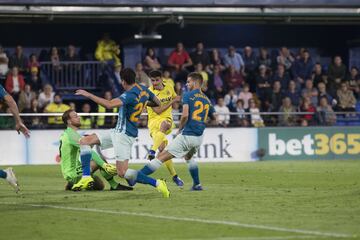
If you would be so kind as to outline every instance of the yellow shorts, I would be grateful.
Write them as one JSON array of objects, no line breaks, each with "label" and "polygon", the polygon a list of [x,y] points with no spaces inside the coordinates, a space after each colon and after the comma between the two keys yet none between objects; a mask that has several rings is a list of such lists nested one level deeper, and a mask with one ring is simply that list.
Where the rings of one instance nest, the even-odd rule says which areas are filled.
[{"label": "yellow shorts", "polygon": [[166,118],[157,118],[159,119],[151,120],[149,121],[148,126],[150,133],[151,138],[156,132],[160,131],[160,128],[163,121],[167,121],[168,122],[172,125],[170,129],[164,134],[169,135],[175,127],[175,125],[172,119]]}]

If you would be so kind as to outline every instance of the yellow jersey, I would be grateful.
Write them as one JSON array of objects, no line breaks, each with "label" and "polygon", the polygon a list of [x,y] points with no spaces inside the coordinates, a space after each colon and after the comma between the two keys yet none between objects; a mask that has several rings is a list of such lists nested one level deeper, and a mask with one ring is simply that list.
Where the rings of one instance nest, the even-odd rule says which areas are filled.
[{"label": "yellow jersey", "polygon": [[[154,87],[153,86],[149,87],[149,90],[157,96],[161,103],[161,106],[168,104],[170,102],[177,96],[175,92],[174,88],[172,84],[167,82],[163,82],[164,88],[161,90],[154,89]],[[148,117],[149,121],[152,121],[156,119],[171,119],[172,121],[172,108],[170,105],[170,107],[160,114],[157,114],[151,107],[147,107]]]}]

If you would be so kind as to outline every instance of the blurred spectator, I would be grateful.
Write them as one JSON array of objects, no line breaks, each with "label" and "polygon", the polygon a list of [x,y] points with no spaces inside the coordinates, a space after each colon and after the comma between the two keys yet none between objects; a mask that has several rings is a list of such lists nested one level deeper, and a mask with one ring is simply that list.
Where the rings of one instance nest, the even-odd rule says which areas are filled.
[{"label": "blurred spectator", "polygon": [[64,61],[70,62],[79,61],[81,60],[77,53],[76,54],[76,49],[74,45],[69,45],[67,49],[67,51],[64,57]]},{"label": "blurred spectator", "polygon": [[[94,121],[93,117],[91,116],[80,116],[80,120],[81,124],[80,129],[91,129],[93,127]],[[91,108],[90,104],[86,103],[85,102],[82,106],[82,113],[89,113],[91,112]]]},{"label": "blurred spectator", "polygon": [[151,86],[151,81],[147,74],[143,71],[143,66],[141,62],[138,62],[135,67],[136,79],[136,83],[140,84],[147,87]]},{"label": "blurred spectator", "polygon": [[279,56],[277,58],[277,63],[279,64],[283,64],[285,67],[286,71],[289,71],[291,69],[292,65],[295,60],[293,56],[291,54],[288,48],[286,47],[281,47],[279,52]]},{"label": "blurred spectator", "polygon": [[23,50],[22,46],[18,45],[15,50],[15,54],[11,56],[9,63],[9,68],[11,68],[11,70],[14,66],[18,67],[18,69],[20,73],[24,73],[27,72],[28,62],[28,57],[23,54]]},{"label": "blurred spectator", "polygon": [[227,106],[225,106],[225,103],[223,98],[219,98],[216,105],[214,106],[215,110],[218,115],[218,118],[219,124],[224,125],[222,126],[227,127],[230,121],[230,112]]},{"label": "blurred spectator", "polygon": [[336,122],[336,115],[331,107],[331,106],[328,105],[328,102],[327,97],[324,96],[320,98],[319,106],[317,108],[317,115],[318,123],[321,125],[331,126],[335,124]]},{"label": "blurred spectator", "polygon": [[273,84],[273,87],[270,100],[270,106],[269,110],[275,112],[279,111],[279,109],[282,104],[283,92],[282,94],[281,88],[281,84],[279,81],[275,81]]},{"label": "blurred spectator", "polygon": [[316,107],[315,109],[314,104],[313,106],[309,97],[305,97],[304,96],[302,105],[300,107],[300,112],[309,112],[309,114],[302,115],[302,119],[305,119],[309,125],[313,125],[314,123],[314,114],[316,111]]},{"label": "blurred spectator", "polygon": [[204,72],[203,64],[199,62],[195,66],[195,72],[196,72],[200,73],[203,79],[202,90],[203,92],[207,92],[206,91],[208,87],[208,84],[209,78],[208,74],[205,70]]},{"label": "blurred spectator", "polygon": [[358,86],[358,81],[359,83],[360,77],[359,72],[357,67],[353,66],[350,71],[350,73],[347,80],[348,84],[348,88],[353,91],[355,91]]},{"label": "blurred spectator", "polygon": [[170,70],[164,70],[162,79],[164,79],[162,80],[168,84],[171,84],[174,88],[175,86],[174,80],[171,78],[171,75],[169,71]]},{"label": "blurred spectator", "polygon": [[50,60],[52,64],[53,70],[57,71],[61,69],[60,55],[57,47],[52,47],[51,50]]},{"label": "blurred spectator", "polygon": [[[38,117],[32,116],[34,117],[24,117],[24,123],[27,125],[25,126],[29,126],[34,129],[34,128],[36,129],[43,128],[44,126],[43,122],[41,118],[42,117]],[[30,109],[26,109],[26,107],[23,111],[23,113],[40,113],[42,112],[40,106],[39,108],[39,103],[37,99],[35,97],[33,100],[32,98]]]},{"label": "blurred spectator", "polygon": [[248,127],[249,123],[248,124],[247,118],[245,114],[246,111],[244,107],[244,101],[242,99],[238,99],[236,103],[236,111],[238,114],[236,116],[236,124],[243,127]]},{"label": "blurred spectator", "polygon": [[246,82],[250,83],[250,84],[254,82],[255,74],[257,70],[258,65],[257,58],[253,50],[250,46],[246,46],[244,49],[243,59],[245,67],[245,71],[244,69],[245,74]]},{"label": "blurred spectator", "polygon": [[212,49],[210,57],[210,70],[214,71],[214,70],[217,65],[222,72],[225,68],[223,61],[218,50],[219,49],[213,48],[215,49]]},{"label": "blurred spectator", "polygon": [[244,82],[244,79],[241,73],[238,72],[233,65],[230,65],[224,78],[225,82],[229,89],[233,89],[238,92],[241,88]]},{"label": "blurred spectator", "polygon": [[337,94],[338,104],[336,107],[336,110],[339,111],[355,111],[356,101],[355,97],[354,96],[353,91],[349,90],[346,82],[342,82],[341,84],[341,88],[337,90]]},{"label": "blurred spectator", "polygon": [[180,120],[180,103],[179,101],[175,101],[174,103],[173,101],[172,108],[172,114],[174,123],[178,124]]},{"label": "blurred spectator", "polygon": [[40,93],[38,98],[39,104],[40,109],[42,109],[47,105],[53,102],[54,100],[55,92],[53,92],[53,89],[51,85],[49,84],[45,84],[43,88],[43,92]]},{"label": "blurred spectator", "polygon": [[267,48],[263,47],[261,47],[259,51],[259,56],[257,60],[257,64],[258,66],[263,65],[265,65],[270,71],[272,64],[271,59],[269,53],[268,55],[268,51]]},{"label": "blurred spectator", "polygon": [[112,66],[107,66],[109,67],[107,68],[112,70],[108,72],[104,71],[100,77],[99,82],[99,84],[103,90],[104,91],[111,91],[114,96],[119,96],[122,91],[123,93],[123,88],[121,85],[121,80],[120,73],[122,66],[121,64],[119,64]]},{"label": "blurred spectator", "polygon": [[149,72],[153,70],[157,70],[161,69],[161,65],[159,60],[156,56],[155,54],[155,50],[152,48],[147,48],[145,58],[143,62],[144,62],[144,67],[145,71]]},{"label": "blurred spectator", "polygon": [[254,99],[250,99],[249,102],[249,112],[251,113],[250,117],[252,126],[257,127],[265,127],[264,122],[260,114],[259,115],[260,111],[256,104]]},{"label": "blurred spectator", "polygon": [[[30,72],[30,76],[27,81],[27,82],[31,87],[31,89],[37,93],[41,91],[39,90],[42,90],[42,81],[39,76],[38,72],[34,71],[32,71]],[[35,70],[35,69],[36,68],[32,69]]]},{"label": "blurred spectator", "polygon": [[110,65],[116,65],[121,64],[120,57],[119,58],[120,52],[120,48],[118,44],[110,38],[110,36],[108,33],[104,33],[102,39],[97,42],[97,46],[95,52],[95,57],[98,61],[106,63]]},{"label": "blurred spectator", "polygon": [[292,67],[292,71],[293,77],[296,83],[302,86],[305,84],[305,80],[311,78],[312,71],[314,66],[308,50],[304,50],[302,53],[302,54],[301,58],[295,61]]},{"label": "blurred spectator", "polygon": [[319,82],[324,82],[326,85],[327,81],[327,75],[324,74],[322,70],[322,67],[320,63],[316,63],[314,66],[314,68],[311,79],[312,79],[315,86],[317,86]]},{"label": "blurred spectator", "polygon": [[4,48],[0,45],[0,83],[2,84],[5,82],[1,82],[5,79],[6,79],[6,76],[9,70],[8,64],[9,62],[9,60],[5,51],[4,52]]},{"label": "blurred spectator", "polygon": [[22,112],[26,109],[30,109],[31,107],[31,103],[33,99],[37,97],[36,93],[33,91],[32,90],[30,85],[29,84],[25,84],[24,90],[20,92],[19,96],[18,105],[19,111]]},{"label": "blurred spectator", "polygon": [[[44,112],[49,113],[63,113],[67,110],[70,109],[70,106],[62,103],[62,100],[61,95],[57,94],[55,94],[53,103],[50,103],[45,107]],[[48,117],[48,127],[53,128],[63,127],[63,122],[61,116],[57,116],[55,117]]]},{"label": "blurred spectator", "polygon": [[269,77],[267,74],[267,70],[265,65],[260,65],[259,68],[259,73],[256,77],[257,90],[257,94],[262,101],[269,98],[271,94],[271,86]]},{"label": "blurred spectator", "polygon": [[290,82],[289,80],[288,90],[284,93],[285,96],[290,98],[292,104],[297,107],[298,106],[299,106],[301,95],[298,90],[297,90],[295,81],[291,80]]},{"label": "blurred spectator", "polygon": [[202,42],[197,42],[195,51],[190,54],[191,59],[194,65],[196,65],[199,63],[201,63],[204,69],[207,70],[209,69],[210,62],[210,58],[208,53],[207,52],[204,48],[204,46]]},{"label": "blurred spectator", "polygon": [[296,112],[296,108],[292,105],[291,100],[289,97],[285,97],[282,101],[282,104],[279,110],[282,114],[279,115],[278,120],[278,125],[281,126],[295,126],[296,124],[296,120],[297,118],[295,114],[292,114]]},{"label": "blurred spectator", "polygon": [[178,96],[182,96],[184,92],[185,88],[182,84],[181,82],[176,82],[175,85],[175,91]]},{"label": "blurred spectator", "polygon": [[335,91],[340,87],[342,81],[347,79],[346,78],[347,68],[342,62],[342,60],[340,56],[335,56],[332,64],[330,64],[328,71],[328,89],[329,89],[333,90],[331,92],[332,95],[336,93]]},{"label": "blurred spectator", "polygon": [[5,84],[5,88],[7,92],[11,94],[16,102],[18,101],[18,96],[19,98],[20,91],[24,90],[25,84],[24,78],[22,74],[19,73],[18,67],[13,67],[11,71],[8,75]]},{"label": "blurred spectator", "polygon": [[230,66],[233,66],[234,70],[238,73],[240,73],[243,75],[244,75],[245,65],[243,59],[240,54],[236,52],[236,50],[234,46],[229,46],[228,51],[228,52],[224,57],[225,68],[230,68]]},{"label": "blurred spectator", "polygon": [[[109,128],[114,126],[116,122],[116,117],[114,116],[99,116],[97,117],[96,126],[99,128]],[[98,113],[116,113],[118,112],[118,108],[108,109],[100,105],[98,105]],[[106,91],[104,94],[104,98],[109,101],[112,100],[113,96],[111,92],[110,91]]]},{"label": "blurred spectator", "polygon": [[232,89],[230,89],[228,93],[228,94],[225,95],[224,99],[225,107],[226,105],[231,112],[235,112],[236,110],[236,105],[238,98],[238,96],[236,95],[234,90]]},{"label": "blurred spectator", "polygon": [[332,104],[333,103],[333,99],[331,95],[327,93],[326,86],[324,82],[319,82],[318,85],[318,102],[320,102],[320,99],[324,97],[326,97],[328,101],[329,104]]},{"label": "blurred spectator", "polygon": [[277,70],[272,77],[272,82],[279,81],[282,87],[282,89],[288,89],[288,85],[290,80],[289,72],[288,74],[285,70],[285,66],[282,64],[278,64],[277,69]]},{"label": "blurred spectator", "polygon": [[28,64],[28,68],[30,73],[33,72],[39,73],[40,63],[38,62],[37,55],[33,53],[33,54],[30,55],[30,60]]},{"label": "blurred spectator", "polygon": [[175,81],[179,81],[184,82],[186,81],[187,75],[188,72],[186,68],[192,66],[193,64],[191,59],[188,53],[184,48],[183,43],[179,42],[178,42],[176,46],[176,49],[172,51],[169,57],[167,62],[170,67],[174,68],[176,74],[175,79]]},{"label": "blurred spectator", "polygon": [[216,65],[213,70],[213,72],[212,79],[213,77],[214,96],[216,99],[220,97],[224,97],[226,89],[226,86],[224,81],[222,77],[221,71],[221,67],[218,65]]},{"label": "blurred spectator", "polygon": [[318,102],[318,92],[316,88],[314,88],[313,83],[311,79],[307,79],[305,83],[305,87],[302,91],[301,94],[303,98],[309,98],[313,106],[317,106]]},{"label": "blurred spectator", "polygon": [[73,102],[69,102],[68,104],[71,110],[76,111],[76,104]]},{"label": "blurred spectator", "polygon": [[253,98],[253,94],[250,91],[250,89],[249,84],[245,83],[242,90],[239,95],[238,99],[243,101],[243,105],[244,109],[248,109],[249,107],[248,102],[249,104],[249,100]]}]

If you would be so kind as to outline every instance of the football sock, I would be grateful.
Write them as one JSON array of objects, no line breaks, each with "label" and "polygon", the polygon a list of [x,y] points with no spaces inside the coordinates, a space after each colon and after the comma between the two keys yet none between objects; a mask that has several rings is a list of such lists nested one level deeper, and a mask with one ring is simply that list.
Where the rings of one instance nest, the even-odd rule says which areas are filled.
[{"label": "football sock", "polygon": [[95,161],[96,164],[102,168],[105,163],[105,162],[98,154],[98,153],[93,150],[91,152],[91,157],[93,161]]},{"label": "football sock", "polygon": [[143,167],[140,171],[141,173],[145,175],[149,175],[156,171],[162,164],[162,162],[156,158],[155,159],[151,161]]},{"label": "football sock", "polygon": [[81,145],[80,148],[80,155],[82,167],[82,175],[85,176],[90,176],[91,171],[90,167],[90,163],[92,155],[90,146],[85,145]]},{"label": "football sock", "polygon": [[160,131],[159,131],[154,135],[153,140],[154,141],[152,146],[151,149],[152,150],[156,152],[161,144],[166,140],[166,134]]},{"label": "football sock", "polygon": [[0,178],[2,178],[6,179],[7,175],[8,174],[4,171],[0,169]]},{"label": "football sock", "polygon": [[188,167],[191,177],[192,177],[194,186],[198,185],[199,183],[200,185],[199,176],[199,171],[197,163],[193,160],[195,159],[189,159],[191,160],[187,160]]},{"label": "football sock", "polygon": [[173,161],[171,159],[167,161],[166,160],[165,164],[167,168],[171,175],[172,176],[173,176],[177,175],[176,171],[174,167]]},{"label": "football sock", "polygon": [[110,184],[111,188],[116,188],[118,184],[114,179],[113,176],[108,174],[105,170],[101,169],[100,168],[100,172],[101,174],[108,183]]},{"label": "football sock", "polygon": [[150,177],[149,177],[141,172],[132,169],[128,169],[126,172],[124,177],[129,180],[132,181],[135,179],[136,182],[144,184],[148,184],[154,186],[155,188],[157,184],[155,183],[158,182],[154,179]]}]

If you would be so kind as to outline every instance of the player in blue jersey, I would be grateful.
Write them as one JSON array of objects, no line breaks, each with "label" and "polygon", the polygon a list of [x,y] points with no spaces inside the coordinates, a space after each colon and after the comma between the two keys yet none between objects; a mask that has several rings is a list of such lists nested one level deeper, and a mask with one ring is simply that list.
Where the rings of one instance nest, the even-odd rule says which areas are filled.
[{"label": "player in blue jersey", "polygon": [[137,182],[151,185],[157,188],[158,191],[162,193],[164,197],[168,198],[170,194],[165,182],[165,181],[159,179],[157,180],[153,179],[142,173],[128,168],[128,162],[130,158],[132,146],[138,134],[137,124],[140,116],[143,110],[146,105],[155,107],[160,105],[160,102],[154,94],[145,87],[135,83],[135,72],[129,68],[125,68],[120,72],[121,83],[125,91],[122,95],[111,100],[107,100],[96,96],[84,90],[77,90],[75,95],[81,95],[90,99],[100,105],[108,109],[119,108],[119,112],[117,124],[115,128],[108,131],[104,134],[94,134],[81,138],[80,143],[82,147],[81,152],[81,159],[87,162],[90,157],[91,159],[90,145],[100,145],[101,149],[105,149],[113,147],[116,157],[116,167],[118,176],[125,178],[132,186]]},{"label": "player in blue jersey", "polygon": [[[4,88],[0,85],[0,100],[5,100],[5,101],[9,108],[14,118],[16,123],[15,127],[19,134],[21,131],[25,137],[29,137],[29,131],[25,125],[23,123],[19,115],[19,111],[15,101],[11,95],[6,92]],[[13,171],[12,168],[8,168],[4,170],[0,170],[0,178],[2,178],[6,180],[10,185],[14,187],[16,192],[20,191],[19,186],[17,180]]]},{"label": "player in blue jersey", "polygon": [[155,171],[165,162],[175,157],[178,158],[185,158],[188,165],[190,174],[193,180],[193,185],[191,189],[196,191],[203,190],[199,178],[199,172],[197,164],[194,160],[194,156],[201,144],[203,139],[203,132],[204,132],[208,116],[215,120],[216,118],[214,109],[210,101],[207,97],[201,90],[203,80],[201,74],[197,73],[189,73],[187,80],[187,86],[190,91],[184,94],[183,99],[183,109],[178,132],[176,138],[166,147],[164,151],[160,152],[156,158],[146,165],[144,167],[140,172],[149,175]]}]

